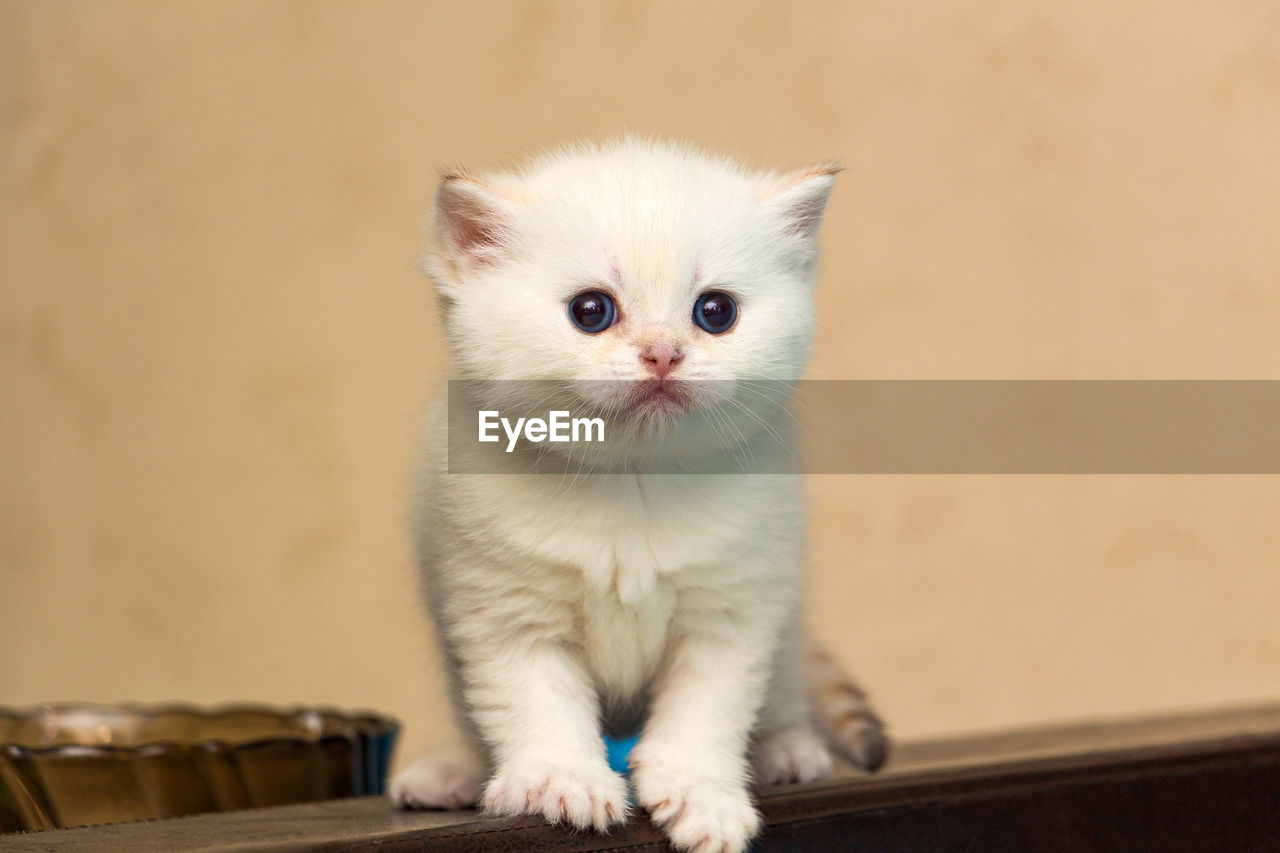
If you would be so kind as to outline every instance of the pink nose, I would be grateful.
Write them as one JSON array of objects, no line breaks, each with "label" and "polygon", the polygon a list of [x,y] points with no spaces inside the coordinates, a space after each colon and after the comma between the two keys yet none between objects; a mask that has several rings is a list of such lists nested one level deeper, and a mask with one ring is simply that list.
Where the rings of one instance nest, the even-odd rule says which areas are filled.
[{"label": "pink nose", "polygon": [[654,373],[658,379],[665,379],[671,372],[683,359],[683,354],[677,351],[673,345],[664,343],[647,347],[641,354],[641,359]]}]

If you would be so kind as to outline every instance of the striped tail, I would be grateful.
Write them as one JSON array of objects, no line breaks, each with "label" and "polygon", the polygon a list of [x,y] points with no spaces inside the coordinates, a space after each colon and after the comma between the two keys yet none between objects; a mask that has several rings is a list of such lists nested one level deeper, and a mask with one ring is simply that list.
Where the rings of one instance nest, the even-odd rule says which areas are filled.
[{"label": "striped tail", "polygon": [[889,743],[883,722],[872,708],[865,692],[845,674],[825,650],[811,641],[808,662],[808,682],[810,703],[816,728],[826,736],[833,750],[861,769],[873,772],[884,764],[888,754]]}]

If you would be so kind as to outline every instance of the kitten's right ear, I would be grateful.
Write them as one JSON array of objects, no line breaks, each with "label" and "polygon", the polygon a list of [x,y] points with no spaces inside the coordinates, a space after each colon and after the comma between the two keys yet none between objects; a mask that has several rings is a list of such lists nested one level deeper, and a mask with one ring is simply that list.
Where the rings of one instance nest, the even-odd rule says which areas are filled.
[{"label": "kitten's right ear", "polygon": [[437,225],[445,250],[452,259],[465,267],[476,267],[494,264],[502,259],[510,242],[512,221],[516,211],[516,203],[496,193],[479,181],[461,173],[446,173],[442,178],[436,197],[436,213]]},{"label": "kitten's right ear", "polygon": [[773,176],[765,191],[766,203],[777,212],[785,224],[787,232],[810,243],[815,239],[836,174],[843,170],[843,166],[834,162],[824,162],[808,168]]}]

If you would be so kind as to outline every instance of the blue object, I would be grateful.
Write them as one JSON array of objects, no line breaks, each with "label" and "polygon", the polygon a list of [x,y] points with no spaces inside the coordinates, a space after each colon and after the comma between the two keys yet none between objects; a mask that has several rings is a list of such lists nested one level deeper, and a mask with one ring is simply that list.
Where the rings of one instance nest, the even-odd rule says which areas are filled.
[{"label": "blue object", "polygon": [[604,737],[608,763],[612,770],[624,775],[629,775],[629,766],[628,759],[630,753],[639,740],[639,733],[620,738],[616,738],[607,734]]}]

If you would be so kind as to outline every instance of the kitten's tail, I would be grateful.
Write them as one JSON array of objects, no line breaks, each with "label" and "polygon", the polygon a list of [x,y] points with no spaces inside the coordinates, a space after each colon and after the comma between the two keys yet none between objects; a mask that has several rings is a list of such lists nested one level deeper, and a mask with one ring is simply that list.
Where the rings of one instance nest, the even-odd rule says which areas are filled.
[{"label": "kitten's tail", "polygon": [[889,745],[883,722],[872,708],[866,694],[838,665],[822,647],[811,641],[807,665],[809,695],[815,727],[824,734],[833,749],[857,767],[870,771],[880,768],[887,758]]}]

